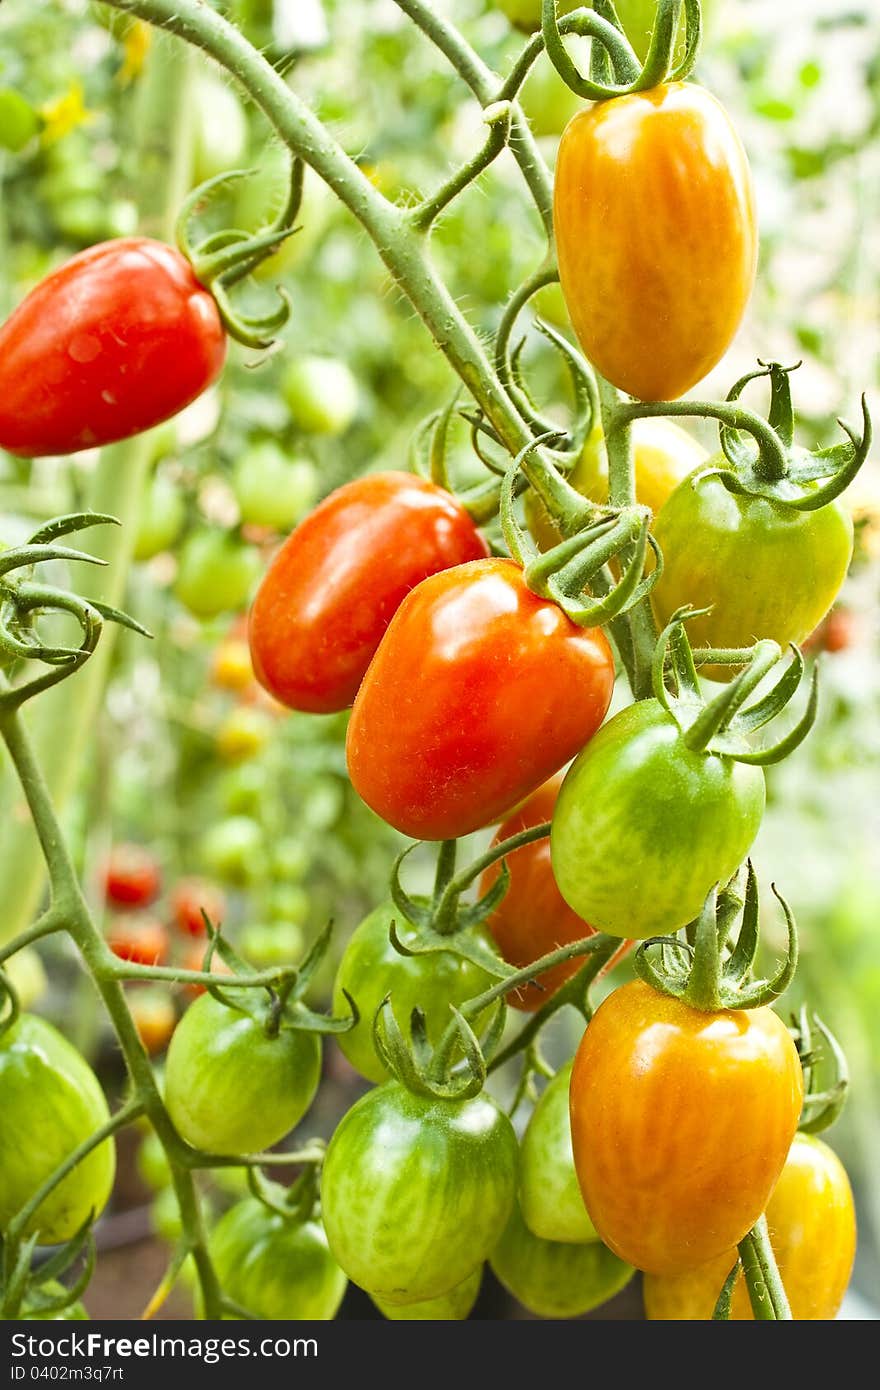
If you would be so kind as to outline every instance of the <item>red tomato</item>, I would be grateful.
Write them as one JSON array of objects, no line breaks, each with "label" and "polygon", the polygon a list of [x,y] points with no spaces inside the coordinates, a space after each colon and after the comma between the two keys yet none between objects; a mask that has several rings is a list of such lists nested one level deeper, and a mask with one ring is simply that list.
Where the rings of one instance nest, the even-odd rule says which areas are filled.
[{"label": "red tomato", "polygon": [[[549,836],[517,849],[506,858],[511,881],[502,903],[486,921],[504,959],[516,968],[522,968],[558,947],[591,935],[593,931],[564,900],[552,875]],[[541,787],[501,825],[492,842],[496,845],[522,831],[551,819],[564,773],[559,773]],[[508,1004],[526,1011],[536,1011],[583,963],[581,958],[554,967],[538,977],[537,984],[513,990],[508,996]],[[500,864],[496,863],[484,872],[480,886],[481,895],[488,891],[500,873]]]},{"label": "red tomato", "polygon": [[340,710],[351,705],[369,663],[395,611],[410,590],[431,574],[488,555],[487,545],[468,514],[450,494],[417,476],[396,472],[382,472],[358,479],[336,490],[292,533],[273,561],[260,586],[250,613],[250,644],[255,673],[267,691],[290,708],[321,714]]},{"label": "red tomato", "polygon": [[24,457],[72,452],[129,438],[174,415],[207,388],[220,374],[226,351],[226,334],[212,295],[197,281],[189,263],[176,249],[148,238],[125,238],[100,243],[76,255],[37,285],[0,329],[0,447]]},{"label": "red tomato", "polygon": [[104,895],[108,902],[121,907],[143,907],[152,902],[160,891],[161,881],[158,865],[153,854],[142,846],[130,843],[122,843],[112,847],[104,871]]},{"label": "red tomato", "polygon": [[367,804],[392,826],[414,838],[436,840],[456,838],[498,820],[582,749],[602,723],[614,685],[614,660],[603,632],[577,627],[555,603],[539,598],[527,588],[519,566],[510,560],[493,558],[467,564],[426,579],[405,599],[392,620],[363,681],[352,711],[347,738],[348,767],[353,785]]},{"label": "red tomato", "polygon": [[221,925],[225,918],[227,907],[226,897],[221,888],[209,880],[194,877],[182,878],[176,885],[170,897],[175,926],[183,933],[197,937],[206,935],[206,928],[202,914],[203,909],[214,927]]},{"label": "red tomato", "polygon": [[168,952],[168,933],[163,923],[154,917],[122,916],[112,920],[107,932],[107,942],[114,954],[123,960],[146,965],[160,964],[166,959]]}]

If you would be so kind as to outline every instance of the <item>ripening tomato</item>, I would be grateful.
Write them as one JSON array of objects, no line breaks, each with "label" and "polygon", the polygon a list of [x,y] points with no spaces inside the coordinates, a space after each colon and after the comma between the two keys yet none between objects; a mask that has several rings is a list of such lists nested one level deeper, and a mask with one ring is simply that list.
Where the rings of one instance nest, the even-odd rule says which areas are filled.
[{"label": "ripening tomato", "polygon": [[0,446],[19,456],[62,454],[119,441],[144,431],[175,414],[204,391],[219,376],[226,354],[226,334],[213,297],[196,279],[188,261],[175,248],[147,238],[122,238],[93,245],[75,256],[39,283],[0,328]]},{"label": "ripening tomato", "polygon": [[[515,968],[522,968],[558,947],[591,935],[593,931],[568,905],[556,884],[551,865],[550,836],[518,848],[506,857],[510,880],[506,895],[485,923],[504,959]],[[492,842],[493,846],[524,830],[551,820],[564,775],[560,773],[541,787],[500,826]],[[542,972],[535,985],[526,985],[510,992],[507,998],[510,1005],[529,1012],[540,1008],[584,963],[580,957]],[[500,864],[496,863],[483,873],[479,894],[485,894],[500,875]]]},{"label": "ripening tomato", "polygon": [[[747,646],[759,639],[771,638],[783,646],[804,641],[828,612],[845,579],[853,551],[853,522],[845,505],[838,499],[814,511],[800,511],[765,498],[741,496],[728,491],[719,477],[701,477],[699,468],[675,489],[657,516],[653,530],[664,556],[664,570],[652,594],[658,620],[664,626],[674,610],[685,603],[712,610],[687,624],[691,644],[722,648]],[[738,667],[702,668],[704,674],[728,680]],[[728,467],[722,454],[711,458],[708,466]]]},{"label": "ripening tomato", "polygon": [[637,980],[616,989],[596,1010],[575,1056],[570,1089],[571,1127],[574,1161],[586,1207],[601,1239],[623,1259],[650,1273],[674,1275],[728,1251],[746,1235],[764,1210],[781,1172],[798,1125],[803,1098],[803,1078],[797,1050],[782,1020],[768,1008],[702,1012]]},{"label": "ripening tomato", "polygon": [[744,860],[760,826],[766,800],[763,769],[736,761],[727,755],[688,749],[676,722],[657,700],[647,699],[627,707],[610,720],[569,769],[558,798],[551,831],[551,852],[554,877],[566,901],[598,930],[638,940],[674,931],[696,919],[713,885],[726,882]]},{"label": "ripening tomato", "polygon": [[491,1267],[500,1281],[527,1310],[543,1317],[557,1319],[579,1317],[605,1302],[624,1287],[633,1276],[635,1270],[597,1240],[584,1244],[556,1242],[538,1238],[526,1226],[519,1205],[515,1202],[505,1232],[490,1256]]},{"label": "ripening tomato", "polygon": [[578,627],[554,604],[529,591],[519,566],[507,559],[489,559],[466,564],[424,580],[403,602],[391,622],[359,690],[348,727],[347,758],[352,783],[365,802],[387,822],[414,839],[455,839],[501,818],[588,743],[605,717],[614,684],[614,659],[603,631]]},{"label": "ripening tomato", "polygon": [[434,484],[408,473],[384,472],[360,478],[336,490],[292,533],[273,561],[260,586],[250,613],[249,635],[255,673],[267,692],[289,707],[308,712],[328,713],[349,707],[392,616],[408,593],[430,574],[488,555],[488,548],[476,526],[455,498]]},{"label": "ripening tomato", "polygon": [[387,1303],[410,1304],[436,1298],[459,1286],[486,1259],[503,1232],[515,1195],[517,1144],[511,1121],[486,1094],[463,1100],[441,1100],[410,1093],[398,1081],[389,1081],[367,1093],[343,1117],[328,1146],[322,1177],[321,1200],[330,1249],[351,1279]]},{"label": "ripening tomato", "polygon": [[252,685],[254,678],[248,643],[245,639],[229,635],[223,639],[214,650],[211,663],[211,675],[213,683],[222,689],[239,694],[248,690]]},{"label": "ripening tomato", "polygon": [[[0,1127],[0,1227],[1,1231],[71,1153],[110,1120],[108,1106],[96,1077],[81,1054],[46,1020],[25,1013],[0,1036],[0,1095],[2,1099],[2,1123]],[[25,1234],[37,1232],[41,1244],[57,1244],[72,1238],[91,1214],[100,1215],[110,1195],[115,1175],[115,1145],[110,1137],[89,1153],[47,1196],[25,1228]]]},{"label": "ripening tomato", "polygon": [[721,358],[737,330],[751,292],[756,269],[757,237],[751,176],[745,152],[724,109],[708,91],[693,84],[673,83],[592,105],[574,117],[562,137],[556,164],[554,218],[561,284],[574,329],[586,355],[612,384],[644,400],[676,399],[702,379]]},{"label": "ripening tomato", "polygon": [[224,1293],[249,1313],[264,1320],[330,1320],[335,1317],[349,1281],[332,1256],[320,1219],[304,1219],[271,1211],[260,1201],[250,1196],[227,1211],[211,1232],[209,1248]]},{"label": "ripening tomato", "polygon": [[174,1031],[177,1020],[177,1012],[169,988],[161,986],[145,986],[139,984],[128,992],[128,1004],[139,1037],[149,1056],[155,1056],[165,1049]]},{"label": "ripening tomato", "polygon": [[[837,1314],[850,1279],[856,1247],[856,1217],[852,1191],[847,1174],[836,1154],[824,1143],[808,1135],[797,1134],[766,1209],[771,1242],[794,1320],[832,1320]],[[649,1320],[710,1320],[723,1285],[738,1256],[733,1247],[709,1263],[677,1275],[646,1275],[643,1287],[646,1314]],[[734,1287],[730,1316],[733,1321],[754,1319],[743,1273],[739,1273]]]},{"label": "ripening tomato", "polygon": [[242,762],[255,757],[264,749],[270,737],[272,726],[272,719],[265,710],[239,705],[224,717],[216,730],[216,751],[224,762],[233,763]]},{"label": "ripening tomato", "polygon": [[200,860],[205,870],[231,885],[242,886],[261,877],[265,862],[265,837],[263,827],[251,816],[235,815],[216,822],[205,831],[199,842]]},{"label": "ripening tomato", "polygon": [[548,1242],[585,1243],[599,1238],[585,1207],[574,1165],[569,1108],[569,1092],[573,1061],[569,1061],[556,1074],[547,1086],[537,1103],[524,1133],[520,1150],[519,1197],[523,1219],[532,1234]]},{"label": "ripening tomato", "polygon": [[168,953],[168,933],[162,921],[147,915],[124,915],[113,918],[107,930],[107,942],[112,952],[122,960],[147,965],[160,964],[166,960]]},{"label": "ripening tomato", "polygon": [[225,920],[227,908],[226,896],[219,886],[207,880],[196,877],[186,877],[178,881],[171,894],[171,907],[175,925],[180,932],[193,936],[205,936],[206,932],[203,912],[215,928],[221,926]]},{"label": "ripening tomato", "polygon": [[148,1188],[157,1193],[172,1183],[172,1170],[164,1147],[156,1132],[150,1128],[138,1148],[135,1161],[135,1165],[139,1176]]},{"label": "ripening tomato", "polygon": [[483,1268],[482,1263],[471,1275],[455,1288],[438,1297],[420,1302],[403,1305],[389,1303],[377,1296],[371,1295],[373,1302],[386,1319],[393,1320],[429,1320],[433,1321],[464,1320],[468,1318],[476,1302],[482,1282]]},{"label": "ripening tomato", "polygon": [[222,613],[244,610],[262,568],[260,552],[254,547],[244,544],[235,536],[221,530],[206,527],[193,532],[188,536],[181,549],[178,572],[174,587],[177,598],[193,615],[201,619],[211,619]]},{"label": "ripening tomato", "polygon": [[161,886],[161,876],[155,855],[144,847],[133,843],[119,843],[111,849],[104,868],[103,887],[106,901],[118,907],[129,908],[146,907],[157,897]]},{"label": "ripening tomato", "polygon": [[[180,960],[180,965],[183,970],[204,972],[206,948],[205,943],[193,940],[185,949]],[[233,973],[230,968],[215,951],[211,959],[210,966],[210,974],[224,976]],[[181,985],[184,992],[194,998],[206,993],[206,986],[200,983],[192,982],[186,982]]]},{"label": "ripening tomato", "polygon": [[223,1004],[205,992],[188,1008],[175,1030],[167,1056],[165,1074],[165,1096],[169,1114],[181,1137],[196,1148],[227,1155],[243,1154],[268,1148],[287,1134],[307,1111],[317,1090],[321,1067],[321,1046],[317,1034],[284,1027],[272,1037],[260,1021]]}]

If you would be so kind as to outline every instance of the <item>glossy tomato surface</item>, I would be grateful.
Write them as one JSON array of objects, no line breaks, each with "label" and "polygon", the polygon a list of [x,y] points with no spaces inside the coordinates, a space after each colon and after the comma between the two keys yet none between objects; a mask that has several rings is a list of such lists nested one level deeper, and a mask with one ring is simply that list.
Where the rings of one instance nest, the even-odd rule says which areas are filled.
[{"label": "glossy tomato surface", "polygon": [[429,1320],[433,1321],[464,1320],[468,1318],[477,1300],[483,1277],[482,1263],[471,1275],[455,1288],[436,1298],[421,1302],[404,1305],[389,1303],[374,1295],[372,1300],[381,1313],[389,1320]]},{"label": "glossy tomato surface", "polygon": [[79,253],[39,283],[0,328],[0,446],[20,456],[62,454],[119,441],[150,428],[180,411],[219,376],[226,353],[226,334],[211,294],[197,281],[187,260],[175,248],[147,238],[123,238],[98,244]]},{"label": "glossy tomato surface", "polygon": [[598,1235],[585,1207],[574,1164],[569,1107],[569,1093],[573,1061],[569,1061],[558,1071],[539,1098],[523,1136],[520,1150],[519,1195],[522,1217],[532,1234],[546,1241],[578,1244],[598,1240]]},{"label": "glossy tomato surface", "polygon": [[561,139],[555,173],[554,220],[562,289],[577,337],[594,366],[618,388],[646,400],[675,399],[699,382],[721,358],[740,324],[755,279],[757,240],[751,176],[745,152],[725,110],[707,90],[689,83],[673,83],[589,106],[572,120]]},{"label": "glossy tomato surface", "polygon": [[598,1240],[585,1244],[561,1243],[544,1240],[534,1235],[525,1224],[519,1205],[515,1203],[506,1230],[491,1255],[491,1267],[502,1284],[531,1312],[545,1318],[569,1318],[581,1316],[604,1303],[627,1284],[635,1271]]},{"label": "glossy tomato surface", "polygon": [[347,1278],[331,1255],[321,1221],[289,1218],[271,1211],[256,1198],[248,1198],[227,1210],[210,1235],[210,1251],[224,1293],[257,1318],[271,1320],[329,1320],[335,1318],[347,1286]]},{"label": "glossy tomato surface", "polygon": [[576,627],[557,605],[536,596],[526,586],[520,568],[510,559],[485,559],[425,579],[403,602],[388,628],[355,701],[347,736],[348,766],[353,785],[369,806],[391,825],[413,838],[436,840],[458,837],[500,819],[578,752],[598,730],[610,702],[614,678],[614,660],[604,632]]},{"label": "glossy tomato surface", "polygon": [[[825,1143],[801,1133],[794,1140],[781,1175],[768,1204],[766,1213],[771,1242],[794,1320],[831,1320],[837,1315],[849,1282],[856,1248],[856,1217],[852,1191],[847,1174],[836,1154]],[[713,1261],[678,1275],[646,1275],[643,1286],[646,1316],[651,1320],[710,1320],[723,1284],[738,1255],[733,1247]],[[753,1313],[742,1272],[735,1281],[730,1314],[731,1320],[753,1320]]]},{"label": "glossy tomato surface", "polygon": [[[549,836],[513,851],[505,858],[511,881],[501,904],[485,922],[502,956],[511,965],[521,969],[558,947],[591,935],[593,930],[569,907],[559,890],[552,872]],[[542,786],[500,826],[492,842],[496,845],[524,830],[551,820],[563,778],[561,772]],[[549,969],[539,976],[535,985],[526,985],[510,992],[508,1002],[513,1006],[529,1012],[540,1008],[583,963],[582,957]],[[499,877],[501,866],[497,863],[485,871],[479,887],[482,896]]]},{"label": "glossy tomato surface", "polygon": [[349,707],[390,620],[408,593],[428,575],[487,555],[487,545],[467,513],[452,496],[428,481],[409,474],[385,471],[356,480],[333,492],[289,537],[264,575],[251,610],[249,631],[254,670],[262,685],[277,699],[292,708],[312,712],[330,712]]},{"label": "glossy tomato surface", "polygon": [[771,1010],[701,1012],[636,980],[617,989],[598,1007],[575,1056],[570,1092],[572,1142],[575,1165],[587,1209],[601,1239],[622,1258],[648,1273],[679,1273],[715,1257],[739,1242],[761,1215],[782,1170],[798,1124],[803,1096],[803,1078],[797,1051],[785,1025]]},{"label": "glossy tomato surface", "polygon": [[730,757],[688,749],[674,720],[657,701],[650,698],[626,708],[610,720],[569,769],[558,798],[551,834],[552,866],[557,883],[567,902],[597,929],[623,937],[639,939],[676,930],[698,917],[710,888],[729,879],[746,856],[758,830],[766,802],[762,769],[733,761]]}]

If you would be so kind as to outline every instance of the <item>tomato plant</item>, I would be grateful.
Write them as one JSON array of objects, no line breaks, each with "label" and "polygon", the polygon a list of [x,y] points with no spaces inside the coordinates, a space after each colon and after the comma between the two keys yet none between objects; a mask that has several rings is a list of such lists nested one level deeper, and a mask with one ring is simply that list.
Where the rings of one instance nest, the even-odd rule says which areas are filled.
[{"label": "tomato plant", "polygon": [[180,551],[178,572],[174,588],[179,601],[197,618],[211,619],[225,612],[236,612],[244,609],[261,570],[260,552],[254,547],[244,544],[234,536],[219,530],[204,528],[190,533]]},{"label": "tomato plant", "polygon": [[318,481],[313,464],[305,457],[291,457],[270,440],[255,442],[236,462],[232,482],[243,523],[271,528],[275,530],[286,530],[298,523],[315,503]]},{"label": "tomato plant", "polygon": [[293,360],[285,371],[282,383],[282,393],[298,429],[307,434],[336,436],[345,433],[352,423],[358,411],[359,392],[356,380],[348,366],[342,361],[314,356],[308,356]]},{"label": "tomato plant", "polygon": [[134,559],[145,562],[173,546],[179,537],[185,524],[186,508],[185,501],[178,486],[160,473],[156,473],[151,480],[143,498],[134,545]]},{"label": "tomato plant", "polygon": [[433,1299],[402,1305],[388,1302],[374,1295],[373,1302],[388,1320],[425,1320],[432,1321],[463,1320],[469,1317],[479,1294],[483,1276],[483,1267],[479,1266],[471,1275],[450,1291]]}]

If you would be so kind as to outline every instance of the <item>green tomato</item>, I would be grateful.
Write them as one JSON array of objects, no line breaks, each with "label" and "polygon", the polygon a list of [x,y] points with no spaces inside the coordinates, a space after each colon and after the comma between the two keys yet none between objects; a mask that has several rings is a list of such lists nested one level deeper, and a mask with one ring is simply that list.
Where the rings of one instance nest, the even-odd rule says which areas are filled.
[{"label": "green tomato", "polygon": [[209,619],[230,611],[240,612],[246,607],[250,594],[262,572],[263,562],[259,551],[254,547],[245,545],[234,536],[223,531],[205,528],[191,533],[183,544],[174,591],[182,604],[195,616],[202,619]]},{"label": "green tomato", "polygon": [[39,131],[41,123],[39,113],[22,95],[12,88],[2,88],[0,92],[0,147],[15,152],[22,150]]},{"label": "green tomato", "polygon": [[238,943],[238,948],[242,956],[259,970],[278,965],[291,965],[297,962],[303,951],[303,934],[299,926],[282,922],[269,923],[251,923],[244,928]]},{"label": "green tomato", "polygon": [[225,772],[220,780],[219,787],[220,800],[226,813],[234,816],[258,812],[265,803],[266,791],[266,771],[259,762],[248,762]]},{"label": "green tomato", "polygon": [[230,817],[216,823],[205,832],[199,843],[199,859],[205,871],[229,884],[239,887],[260,879],[266,871],[266,861],[263,830],[259,823],[250,817],[238,815]]},{"label": "green tomato", "polygon": [[482,1263],[473,1273],[454,1289],[436,1298],[405,1305],[396,1305],[371,1294],[374,1304],[388,1320],[429,1320],[433,1321],[464,1320],[468,1318],[476,1302],[482,1282],[483,1268]]},{"label": "green tomato", "polygon": [[176,1245],[184,1231],[178,1199],[172,1186],[168,1186],[159,1191],[150,1206],[150,1226],[157,1236],[171,1246]]},{"label": "green tomato", "polygon": [[405,957],[396,950],[388,934],[392,922],[396,922],[399,935],[405,945],[415,931],[390,901],[376,908],[354,931],[342,956],[334,983],[333,1006],[337,1013],[346,1011],[345,989],[355,1000],[361,1017],[352,1030],[338,1035],[336,1040],[353,1067],[368,1080],[381,1083],[388,1075],[374,1048],[372,1028],[375,1014],[385,997],[390,994],[393,1012],[405,1036],[409,1035],[410,1016],[417,1005],[424,1013],[430,1043],[436,1046],[450,1019],[450,1005],[458,1005],[489,988],[494,982],[483,970],[449,951]]},{"label": "green tomato", "polygon": [[[1,1231],[67,1157],[109,1120],[109,1110],[98,1080],[80,1053],[47,1020],[25,1013],[0,1036],[0,1096],[2,1100],[2,1122],[0,1126],[0,1227]],[[25,1233],[38,1233],[41,1244],[58,1244],[74,1236],[91,1214],[100,1215],[110,1195],[115,1175],[115,1145],[110,1137],[87,1155],[47,1196],[25,1227]]]},{"label": "green tomato", "polygon": [[340,435],[348,429],[357,414],[359,399],[358,385],[349,367],[342,361],[324,357],[306,356],[292,360],[282,375],[281,392],[298,429],[309,434]]},{"label": "green tomato", "polygon": [[290,882],[298,882],[304,877],[311,865],[313,856],[304,839],[288,836],[276,841],[272,847],[272,868],[274,874]]},{"label": "green tomato", "polygon": [[82,1302],[78,1300],[60,1312],[51,1312],[40,1305],[45,1301],[56,1301],[68,1292],[58,1280],[48,1280],[26,1298],[21,1315],[21,1320],[52,1320],[63,1321],[88,1320],[89,1316]]},{"label": "green tomato", "polygon": [[172,1175],[166,1152],[157,1134],[151,1129],[145,1136],[138,1149],[136,1160],[137,1171],[144,1183],[157,1193],[170,1185]]},{"label": "green tomato", "polygon": [[533,66],[520,92],[519,100],[534,134],[540,137],[560,136],[570,120],[586,104],[567,86],[547,57],[542,57]]},{"label": "green tomato", "polygon": [[545,1241],[581,1244],[597,1240],[598,1236],[584,1205],[574,1165],[569,1112],[569,1087],[573,1062],[569,1060],[549,1083],[536,1105],[524,1134],[520,1151],[519,1196],[522,1215],[531,1233]]},{"label": "green tomato", "polygon": [[233,489],[239,505],[242,523],[287,530],[296,525],[315,503],[318,489],[317,476],[313,464],[306,458],[291,458],[273,441],[262,441],[251,446],[239,459],[233,472]]},{"label": "green tomato", "polygon": [[762,768],[736,762],[729,756],[688,749],[675,722],[658,701],[649,698],[628,707],[611,719],[583,750],[567,773],[556,804],[551,833],[551,865],[560,890],[571,907],[594,927],[616,936],[639,939],[674,932],[697,917],[712,886],[727,881],[745,858],[759,828],[766,800]]},{"label": "green tomato", "polygon": [[[498,0],[498,7],[516,27],[524,32],[532,33],[541,28],[542,0]],[[559,0],[556,11],[560,18],[578,6],[584,0]]]},{"label": "green tomato", "polygon": [[[652,594],[658,619],[664,626],[675,609],[687,602],[701,608],[711,605],[711,611],[687,623],[691,644],[725,648],[751,645],[757,639],[773,639],[782,646],[804,641],[829,610],[845,578],[853,551],[853,522],[843,503],[835,501],[814,511],[797,511],[774,501],[731,494],[718,477],[700,477],[707,467],[728,466],[720,454],[690,474],[670,495],[657,516],[653,529],[664,555],[664,570]],[[703,668],[702,673],[728,680],[738,668]]]},{"label": "green tomato", "polygon": [[269,1036],[263,1023],[224,1005],[207,992],[190,1005],[175,1029],[166,1057],[165,1096],[169,1113],[177,1131],[191,1146],[223,1155],[238,1155],[267,1149],[289,1133],[307,1111],[317,1090],[321,1068],[321,1045],[316,1034],[283,1026],[276,1036]]},{"label": "green tomato", "polygon": [[143,562],[172,547],[182,531],[186,517],[186,503],[179,487],[162,474],[155,474],[149,482],[141,502],[134,544],[133,556],[135,560]]},{"label": "green tomato", "polygon": [[498,1279],[525,1308],[541,1317],[559,1319],[578,1317],[601,1305],[622,1289],[633,1276],[634,1268],[622,1261],[599,1241],[581,1244],[546,1241],[533,1235],[526,1226],[519,1207],[515,1205],[504,1233],[492,1253],[490,1263]]},{"label": "green tomato", "polygon": [[194,89],[193,186],[231,170],[244,168],[246,162],[247,140],[247,125],[243,108],[233,89],[221,78],[210,70],[198,75]]},{"label": "green tomato", "polygon": [[[8,959],[3,964],[3,969],[17,994],[21,1010],[26,1011],[39,1001],[47,991],[48,983],[46,972],[39,954],[33,948],[27,947]],[[8,1011],[4,1006],[5,1000],[0,1002],[0,1020]]]},{"label": "green tomato", "polygon": [[347,1286],[347,1278],[332,1256],[323,1227],[318,1220],[303,1220],[273,1212],[256,1198],[246,1199],[227,1211],[210,1234],[210,1250],[223,1291],[244,1309],[261,1319],[282,1321],[299,1320],[331,1320],[336,1316]]},{"label": "green tomato", "polygon": [[350,1278],[386,1303],[409,1304],[436,1298],[459,1286],[486,1259],[501,1235],[515,1197],[517,1145],[511,1122],[488,1095],[452,1102],[413,1094],[396,1081],[389,1081],[368,1093],[350,1109],[339,1124],[327,1149],[322,1178],[323,1214],[331,1250]]},{"label": "green tomato", "polygon": [[301,926],[307,921],[311,908],[311,901],[308,892],[299,884],[280,883],[273,887],[268,904],[271,920],[276,923]]}]

